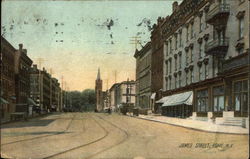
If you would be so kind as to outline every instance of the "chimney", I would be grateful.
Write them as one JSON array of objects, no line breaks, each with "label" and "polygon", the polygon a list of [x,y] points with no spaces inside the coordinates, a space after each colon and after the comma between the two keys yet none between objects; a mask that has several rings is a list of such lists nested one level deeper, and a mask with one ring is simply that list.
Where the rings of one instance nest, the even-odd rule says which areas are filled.
[{"label": "chimney", "polygon": [[172,8],[172,12],[175,12],[177,10],[178,6],[178,2],[176,0],[174,3],[173,1]]},{"label": "chimney", "polygon": [[23,48],[23,44],[19,44],[19,50],[20,52]]},{"label": "chimney", "polygon": [[27,49],[23,49],[24,54],[27,55]]},{"label": "chimney", "polygon": [[37,69],[37,64],[35,64],[34,63],[33,68]]}]

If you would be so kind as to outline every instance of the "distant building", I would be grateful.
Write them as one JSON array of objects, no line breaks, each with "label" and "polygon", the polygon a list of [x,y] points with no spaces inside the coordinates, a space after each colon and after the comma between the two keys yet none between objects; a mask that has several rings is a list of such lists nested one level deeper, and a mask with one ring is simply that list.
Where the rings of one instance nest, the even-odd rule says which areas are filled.
[{"label": "distant building", "polygon": [[16,112],[15,111],[16,98],[15,93],[15,69],[14,65],[15,59],[15,54],[16,50],[6,39],[1,36],[1,48],[0,57],[1,63],[0,61],[1,72],[0,81],[1,85],[0,100],[0,111],[1,119],[5,119],[8,120],[10,116],[10,113]]},{"label": "distant building", "polygon": [[151,54],[152,56],[151,42],[148,42],[140,51],[136,50],[134,57],[136,58],[136,107],[138,107],[142,109],[146,109],[151,110],[153,109],[151,101],[151,94],[152,96],[151,89]]},{"label": "distant building", "polygon": [[110,106],[111,108],[116,110],[118,107],[118,95],[117,97],[118,93],[119,83],[115,83],[115,85],[114,83],[110,89],[109,88],[110,100]]},{"label": "distant building", "polygon": [[97,78],[95,83],[95,87],[96,101],[96,110],[98,111],[102,111],[104,108],[103,94],[102,89],[102,82],[100,73],[100,69],[98,69]]},{"label": "distant building", "polygon": [[19,44],[19,48],[15,53],[15,63],[14,61],[15,67],[15,83],[16,101],[16,111],[19,112],[28,112],[29,99],[28,99],[30,96],[30,77],[29,72],[31,68],[33,61],[28,57],[26,49],[23,49],[23,44]]},{"label": "distant building", "polygon": [[31,92],[30,96],[36,103],[40,107],[42,111],[47,111],[53,109],[57,109],[59,106],[59,99],[60,88],[57,79],[52,78],[50,74],[43,68],[43,70],[39,70],[37,67],[37,65],[33,65],[30,72],[30,78]]},{"label": "distant building", "polygon": [[128,104],[132,106],[135,106],[135,83],[136,85],[135,81],[131,80],[132,81],[126,81],[122,82],[117,85],[117,106],[119,107],[123,105],[124,104]]},{"label": "distant building", "polygon": [[60,84],[58,80],[59,79],[53,78],[51,78],[51,98],[50,96],[51,103],[50,101],[51,105],[50,103],[52,109],[54,110],[61,111],[61,102],[60,97],[61,91]]}]

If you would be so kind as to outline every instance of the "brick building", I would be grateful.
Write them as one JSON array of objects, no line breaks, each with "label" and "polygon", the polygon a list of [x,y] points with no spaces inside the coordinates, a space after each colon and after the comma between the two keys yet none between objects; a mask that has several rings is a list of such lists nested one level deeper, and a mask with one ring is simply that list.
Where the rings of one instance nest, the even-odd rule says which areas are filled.
[{"label": "brick building", "polygon": [[0,102],[1,119],[6,120],[4,119],[8,120],[10,116],[10,112],[11,113],[15,112],[16,96],[15,98],[15,73],[14,75],[15,70],[14,66],[15,56],[16,49],[4,38],[1,35],[1,49],[0,56],[1,64],[0,62],[1,72],[0,80],[1,86]]},{"label": "brick building", "polygon": [[[157,24],[154,24],[153,26],[153,30],[151,33],[151,47],[152,51],[151,62],[151,76],[153,77],[151,80],[151,91],[153,94],[153,100],[157,100],[161,98],[162,97],[163,81],[163,71],[164,49],[162,34],[162,24],[164,19],[160,17],[157,20]],[[155,110],[157,109],[154,104],[153,106]]]},{"label": "brick building", "polygon": [[33,61],[28,57],[26,49],[23,49],[23,44],[19,44],[19,48],[15,53],[15,63],[14,61],[15,67],[15,85],[16,103],[16,111],[19,112],[28,112],[28,107],[29,101],[28,99],[30,95],[30,79],[29,72],[31,68]]},{"label": "brick building", "polygon": [[136,58],[136,106],[142,109],[152,110],[151,95],[151,56],[152,52],[151,47],[151,42],[148,42],[140,51],[136,50],[134,57]]},{"label": "brick building", "polygon": [[[30,96],[36,103],[41,109],[44,112],[48,111],[48,109],[51,110],[53,103],[53,101],[55,105],[58,101],[58,87],[59,83],[53,80],[53,78],[51,76],[46,70],[44,67],[43,70],[39,70],[37,67],[37,65],[33,65],[30,72],[30,78],[31,92]],[[53,88],[53,81],[54,81],[54,89]],[[57,92],[55,92],[51,91],[53,90]],[[54,96],[54,100],[53,98]]]}]

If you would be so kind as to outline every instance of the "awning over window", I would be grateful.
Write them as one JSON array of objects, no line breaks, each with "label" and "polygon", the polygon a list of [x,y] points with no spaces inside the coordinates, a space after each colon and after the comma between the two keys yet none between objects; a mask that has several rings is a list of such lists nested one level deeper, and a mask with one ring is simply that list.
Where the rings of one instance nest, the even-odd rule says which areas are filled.
[{"label": "awning over window", "polygon": [[163,104],[167,99],[167,97],[164,97],[159,100],[154,103],[159,103]]},{"label": "awning over window", "polygon": [[3,98],[0,97],[0,104],[9,104],[9,102]]},{"label": "awning over window", "polygon": [[33,99],[29,98],[28,99],[28,104],[32,105],[37,106]]},{"label": "awning over window", "polygon": [[152,93],[151,97],[149,98],[154,99],[155,99],[156,93]]},{"label": "awning over window", "polygon": [[167,106],[172,106],[184,104],[188,105],[192,105],[193,99],[193,92],[191,91],[187,92],[178,94],[176,94],[169,96],[163,98],[165,98],[162,107]]}]

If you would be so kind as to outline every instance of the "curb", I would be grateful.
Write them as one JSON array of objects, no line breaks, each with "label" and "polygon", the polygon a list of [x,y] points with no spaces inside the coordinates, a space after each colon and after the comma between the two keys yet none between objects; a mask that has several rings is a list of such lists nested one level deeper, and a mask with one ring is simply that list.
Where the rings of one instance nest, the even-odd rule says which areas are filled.
[{"label": "curb", "polygon": [[247,133],[240,133],[224,132],[212,131],[206,130],[195,128],[185,126],[174,124],[161,121],[150,119],[148,119],[140,117],[134,116],[130,116],[126,115],[126,116],[131,117],[138,119],[146,120],[148,121],[155,122],[159,123],[166,124],[170,125],[184,128],[193,130],[198,131],[210,133],[217,133],[222,134],[237,135],[250,135]]},{"label": "curb", "polygon": [[43,117],[54,114],[52,113],[49,113],[45,114],[40,114],[42,115],[32,117],[28,117],[27,120],[22,119],[24,120],[15,120],[9,121],[11,120],[7,121],[6,121],[2,123],[0,123],[0,125],[3,125],[12,123],[24,121],[24,122],[29,120],[30,119],[34,119]]}]

